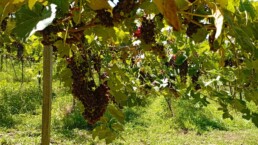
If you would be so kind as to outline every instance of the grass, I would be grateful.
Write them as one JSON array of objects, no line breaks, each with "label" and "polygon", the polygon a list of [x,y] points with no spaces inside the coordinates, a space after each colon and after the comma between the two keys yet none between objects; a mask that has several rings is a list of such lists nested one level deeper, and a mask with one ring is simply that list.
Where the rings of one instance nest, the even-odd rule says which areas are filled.
[{"label": "grass", "polygon": [[[172,104],[175,114],[173,118],[169,112],[165,101],[163,97],[150,98],[150,103],[143,107],[138,106],[130,108],[124,108],[126,124],[125,122],[125,129],[121,134],[121,138],[117,138],[112,144],[123,145],[176,145],[180,144],[191,145],[209,144],[224,145],[241,145],[239,144],[253,145],[257,144],[258,130],[250,121],[243,120],[238,113],[232,111],[235,120],[222,119],[222,112],[217,110],[217,106],[214,102],[206,108],[199,109],[190,102],[185,100],[173,100]],[[20,82],[13,81],[7,73],[2,73],[2,77],[0,81],[0,141],[0,145],[31,144],[40,144],[41,140],[41,93],[35,80],[31,80],[24,82],[22,86]],[[52,121],[51,144],[58,145],[68,145],[81,144],[86,145],[105,144],[104,140],[92,139],[91,132],[94,127],[87,124],[81,115],[81,106],[78,102],[73,111],[66,110],[72,106],[73,98],[67,89],[61,86],[58,81],[54,81],[54,94],[52,105]],[[253,104],[249,104],[257,109]]]},{"label": "grass", "polygon": [[[257,144],[258,130],[251,122],[243,120],[235,114],[235,120],[223,120],[221,117],[222,112],[217,111],[215,108],[215,104],[208,107],[200,111],[190,111],[190,112],[183,108],[188,106],[181,102],[174,102],[174,106],[177,116],[173,117],[170,116],[169,112],[164,111],[164,98],[156,98],[148,107],[139,109],[138,107],[133,109],[136,112],[141,112],[140,115],[131,115],[135,117],[131,121],[125,125],[125,130],[122,134],[124,140],[116,140],[115,144],[126,144],[130,145],[139,144],[169,145],[186,144],[192,145],[209,144],[224,145],[233,144],[244,144],[253,145]],[[192,115],[197,115],[200,119],[194,119]],[[176,105],[181,105],[183,104],[185,105],[180,107]],[[133,114],[132,110],[129,111]],[[182,125],[183,122],[186,125]]]}]

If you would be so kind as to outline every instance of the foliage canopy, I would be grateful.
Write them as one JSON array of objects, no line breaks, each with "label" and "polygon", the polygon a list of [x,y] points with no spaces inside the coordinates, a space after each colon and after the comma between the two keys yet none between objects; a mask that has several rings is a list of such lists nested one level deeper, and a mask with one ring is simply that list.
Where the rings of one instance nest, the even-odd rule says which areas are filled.
[{"label": "foliage canopy", "polygon": [[[125,106],[132,106],[138,104],[143,104],[148,94],[162,95],[166,97],[182,98],[194,100],[198,106],[205,106],[209,104],[209,99],[218,102],[225,118],[232,118],[228,108],[235,109],[243,114],[243,118],[250,120],[258,127],[258,114],[246,106],[248,101],[258,105],[258,21],[257,17],[258,3],[247,0],[125,0],[119,0],[116,5],[114,1],[97,0],[0,0],[1,28],[0,45],[6,48],[10,48],[15,42],[23,43],[28,53],[23,55],[34,55],[39,58],[40,53],[29,53],[36,48],[40,48],[44,45],[52,45],[58,58],[59,75],[66,85],[72,87],[72,92],[84,105],[84,116],[91,124],[100,120],[101,124],[93,131],[93,136],[98,136],[110,142],[117,137],[119,131],[123,130],[124,117],[121,108]],[[102,117],[107,109],[110,114]],[[6,49],[1,51],[2,54],[10,51]],[[27,45],[37,42],[36,46]]]}]

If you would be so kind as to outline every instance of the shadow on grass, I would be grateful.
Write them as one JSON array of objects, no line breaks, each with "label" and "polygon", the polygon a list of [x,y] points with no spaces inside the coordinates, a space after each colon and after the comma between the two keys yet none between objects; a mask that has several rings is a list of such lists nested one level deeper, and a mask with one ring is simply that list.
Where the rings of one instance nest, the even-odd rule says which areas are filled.
[{"label": "shadow on grass", "polygon": [[210,112],[205,111],[205,109],[203,108],[197,108],[189,101],[182,100],[178,102],[175,102],[176,114],[175,118],[174,116],[174,121],[176,128],[180,128],[184,130],[195,130],[199,132],[208,131],[215,129],[218,130],[228,130],[217,114]]},{"label": "shadow on grass", "polygon": [[87,123],[83,117],[80,111],[76,106],[74,110],[70,113],[65,116],[61,121],[61,126],[57,128],[55,128],[55,131],[63,137],[69,139],[75,139],[73,138],[78,137],[78,133],[74,130],[81,131],[92,131],[94,128],[94,126]]}]

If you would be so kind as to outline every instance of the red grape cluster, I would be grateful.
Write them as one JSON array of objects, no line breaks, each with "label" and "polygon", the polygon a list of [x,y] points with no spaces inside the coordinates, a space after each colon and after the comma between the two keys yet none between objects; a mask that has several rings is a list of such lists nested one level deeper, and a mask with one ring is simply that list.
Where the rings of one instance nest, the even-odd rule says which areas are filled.
[{"label": "red grape cluster", "polygon": [[188,24],[188,26],[186,32],[187,36],[190,37],[194,34],[197,33],[197,32],[200,27],[200,26],[197,25],[191,22]]},{"label": "red grape cluster", "polygon": [[137,0],[119,0],[119,1],[115,7],[113,9],[113,16],[114,20],[117,20],[118,21],[127,17],[131,14],[130,13],[134,8],[136,6]]},{"label": "red grape cluster", "polygon": [[187,58],[179,67],[180,74],[181,82],[186,83],[186,78],[188,71],[188,63]]},{"label": "red grape cluster", "polygon": [[7,17],[3,19],[1,23],[1,30],[4,31],[6,30],[8,21],[8,17]]},{"label": "red grape cluster", "polygon": [[145,17],[143,17],[141,29],[141,34],[142,34],[141,36],[143,37],[141,37],[144,41],[146,44],[154,43],[155,41],[155,24],[153,20],[149,19],[148,19]]},{"label": "red grape cluster", "polygon": [[93,124],[95,123],[102,117],[106,110],[108,103],[109,103],[110,95],[108,86],[104,83],[97,87],[93,80],[89,80],[86,74],[87,74],[87,70],[86,68],[90,67],[87,65],[87,61],[82,62],[78,65],[74,57],[69,57],[71,58],[67,58],[68,66],[67,66],[72,72],[72,81],[73,79],[72,87],[72,91],[73,95],[79,99],[82,103],[84,106],[84,110],[83,114],[84,118],[89,122],[87,123]]},{"label": "red grape cluster", "polygon": [[107,27],[111,27],[114,26],[113,22],[113,18],[111,17],[111,13],[103,9],[102,10],[98,10],[96,11],[97,13],[96,18],[98,18],[100,20],[101,24],[102,24]]},{"label": "red grape cluster", "polygon": [[200,74],[201,74],[199,70],[195,73],[197,74],[195,74],[191,77],[192,79],[192,83],[194,84],[195,90],[197,90],[201,89],[201,87],[199,83],[198,85],[198,80],[200,76]]},{"label": "red grape cluster", "polygon": [[18,59],[22,59],[23,56],[24,48],[23,44],[17,41],[16,41],[12,43],[12,46],[15,48],[17,48],[17,57]]},{"label": "red grape cluster", "polygon": [[166,57],[165,47],[164,46],[160,44],[157,44],[151,48],[152,53],[153,52],[162,58],[165,59]]}]

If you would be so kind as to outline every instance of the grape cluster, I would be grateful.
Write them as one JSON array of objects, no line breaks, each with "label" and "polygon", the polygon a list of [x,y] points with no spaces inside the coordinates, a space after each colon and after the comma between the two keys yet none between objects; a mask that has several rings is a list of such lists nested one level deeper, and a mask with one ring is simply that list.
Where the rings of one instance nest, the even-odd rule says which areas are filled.
[{"label": "grape cluster", "polygon": [[194,34],[197,33],[197,32],[200,27],[200,26],[197,25],[191,22],[188,24],[188,26],[186,32],[187,36],[190,37]]},{"label": "grape cluster", "polygon": [[162,58],[165,59],[166,57],[165,47],[164,46],[160,44],[157,44],[151,48],[152,52],[153,52]]},{"label": "grape cluster", "polygon": [[18,59],[22,59],[23,56],[24,48],[23,44],[17,41],[16,41],[12,43],[12,46],[15,48],[17,48],[17,57]]},{"label": "grape cluster", "polygon": [[197,90],[201,89],[201,88],[200,84],[197,83],[200,76],[200,71],[197,71],[196,74],[195,74],[191,77],[192,81],[193,85],[194,83],[195,90]]},{"label": "grape cluster", "polygon": [[[85,60],[79,64],[76,64],[79,62],[76,62],[74,57],[69,57],[71,58],[67,58],[68,67],[72,72],[72,81],[73,79],[72,87],[72,91],[73,95],[81,101],[84,107],[84,111],[83,114],[84,118],[89,122],[87,123],[93,124],[95,123],[102,117],[106,110],[108,103],[109,103],[110,95],[108,86],[104,83],[97,87],[93,80],[88,80],[88,77],[86,76],[87,72],[87,68],[89,67],[86,60],[85,62]],[[81,56],[85,59],[86,57]]]},{"label": "grape cluster", "polygon": [[119,0],[119,1],[115,7],[113,9],[113,16],[114,20],[117,20],[118,21],[127,17],[134,8],[136,5],[137,0]]},{"label": "grape cluster", "polygon": [[102,24],[107,27],[111,27],[114,26],[113,22],[113,18],[111,17],[111,13],[103,9],[104,10],[99,10],[95,11],[97,12],[96,19],[97,17],[100,21],[101,23]]},{"label": "grape cluster", "polygon": [[3,19],[1,23],[1,30],[4,31],[6,30],[8,21],[8,17],[7,17]]},{"label": "grape cluster", "polygon": [[92,91],[91,90],[89,94],[88,92],[87,100],[83,102],[84,108],[85,108],[84,111],[83,115],[86,120],[91,124],[94,124],[102,117],[106,110],[109,100],[110,96],[109,89],[106,84],[101,84],[96,90]]},{"label": "grape cluster", "polygon": [[215,52],[216,50],[214,46],[215,37],[216,31],[217,30],[213,30],[211,34],[210,34],[208,39],[210,48],[211,51]]},{"label": "grape cluster", "polygon": [[153,20],[149,19],[148,19],[145,17],[143,17],[142,24],[141,28],[142,38],[146,44],[154,43],[155,41],[155,24]]},{"label": "grape cluster", "polygon": [[180,74],[181,82],[186,83],[186,78],[188,71],[188,63],[187,58],[179,67]]}]

